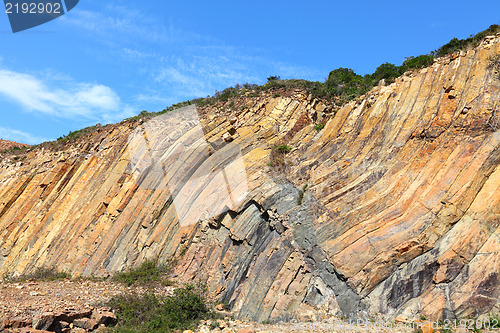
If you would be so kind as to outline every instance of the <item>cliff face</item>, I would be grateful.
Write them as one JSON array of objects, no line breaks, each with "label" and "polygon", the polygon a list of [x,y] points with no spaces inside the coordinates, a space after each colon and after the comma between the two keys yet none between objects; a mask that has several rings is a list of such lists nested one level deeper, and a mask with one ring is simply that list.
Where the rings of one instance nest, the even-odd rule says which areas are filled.
[{"label": "cliff face", "polygon": [[[460,317],[500,310],[500,234],[500,132],[498,128],[500,104],[500,83],[487,58],[500,52],[500,37],[486,39],[478,48],[438,60],[430,67],[401,78],[389,86],[377,87],[360,100],[349,103],[330,118],[328,106],[295,90],[287,96],[245,97],[224,108],[206,107],[199,112],[203,133],[193,117],[163,124],[158,120],[121,124],[98,129],[88,139],[61,151],[31,151],[23,162],[2,161],[0,172],[0,273],[26,273],[40,266],[54,266],[77,275],[104,275],[138,264],[148,258],[180,258],[174,270],[180,280],[206,282],[211,293],[226,301],[238,316],[261,320],[287,318],[300,314],[342,313],[350,316],[360,311],[429,318]],[[284,144],[294,149],[286,155],[273,147]],[[326,126],[318,132],[313,122],[325,121]],[[228,153],[229,146],[238,148]]]}]

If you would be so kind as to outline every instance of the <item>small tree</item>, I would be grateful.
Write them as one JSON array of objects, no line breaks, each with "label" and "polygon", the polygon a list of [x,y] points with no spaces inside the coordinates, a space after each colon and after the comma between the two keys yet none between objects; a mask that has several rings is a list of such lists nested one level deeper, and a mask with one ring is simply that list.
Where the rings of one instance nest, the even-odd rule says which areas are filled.
[{"label": "small tree", "polygon": [[395,78],[399,77],[400,75],[399,71],[399,67],[393,64],[389,63],[385,63],[381,65],[380,65],[371,76],[373,84],[377,84],[380,80],[384,79],[387,83],[391,83],[394,82]]}]

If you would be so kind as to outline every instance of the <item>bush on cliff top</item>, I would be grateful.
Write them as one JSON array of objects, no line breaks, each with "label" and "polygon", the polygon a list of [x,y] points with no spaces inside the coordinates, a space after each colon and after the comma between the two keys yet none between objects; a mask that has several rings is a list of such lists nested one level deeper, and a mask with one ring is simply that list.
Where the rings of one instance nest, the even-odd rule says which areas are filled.
[{"label": "bush on cliff top", "polygon": [[471,35],[468,39],[460,39],[454,38],[434,52],[435,56],[441,57],[446,55],[457,51],[464,50],[469,47],[474,47],[478,45],[486,36],[493,35],[500,32],[500,26],[495,24],[490,26],[489,28],[475,35]]},{"label": "bush on cliff top", "polygon": [[[492,25],[487,29],[466,39],[460,39],[454,38],[449,42],[438,49],[427,54],[407,57],[400,67],[390,63],[381,64],[374,73],[363,76],[357,74],[350,68],[339,68],[331,71],[325,82],[291,79],[283,80],[277,75],[270,76],[265,84],[259,85],[246,83],[242,85],[238,84],[220,91],[216,91],[213,96],[208,96],[204,98],[198,98],[174,104],[158,112],[143,111],[137,116],[125,119],[124,121],[135,121],[141,119],[147,119],[170,111],[178,108],[194,104],[201,107],[227,101],[240,96],[258,97],[260,92],[281,89],[301,89],[315,97],[329,100],[333,106],[340,107],[345,103],[366,93],[383,79],[387,83],[391,83],[398,77],[402,75],[408,70],[424,68],[432,64],[435,56],[440,57],[461,50],[476,46],[487,36],[500,32],[500,25]],[[90,127],[79,131],[71,132],[51,144],[41,144],[37,146],[57,149],[62,144],[75,141],[84,135],[88,135],[94,131],[96,127]],[[19,151],[5,151],[0,153],[11,154]],[[32,150],[36,146],[25,149]]]},{"label": "bush on cliff top", "polygon": [[[259,86],[247,83],[227,88],[222,91],[216,91],[214,95],[180,103],[167,108],[160,113],[166,112],[178,107],[193,104],[200,106],[214,104],[219,101],[225,102],[234,97],[241,96],[252,90],[256,92],[295,88],[305,90],[313,96],[329,100],[335,105],[339,106],[366,93],[382,80],[389,84],[409,70],[424,68],[432,64],[436,56],[440,57],[457,51],[476,46],[487,36],[500,32],[500,25],[492,25],[487,29],[466,39],[460,39],[454,38],[449,42],[438,49],[427,54],[407,57],[401,66],[388,63],[381,64],[374,73],[363,76],[357,74],[351,69],[341,67],[330,72],[328,78],[323,82],[292,79],[283,80],[277,75],[269,76],[265,84]],[[257,97],[258,93],[250,93],[247,97]]]}]

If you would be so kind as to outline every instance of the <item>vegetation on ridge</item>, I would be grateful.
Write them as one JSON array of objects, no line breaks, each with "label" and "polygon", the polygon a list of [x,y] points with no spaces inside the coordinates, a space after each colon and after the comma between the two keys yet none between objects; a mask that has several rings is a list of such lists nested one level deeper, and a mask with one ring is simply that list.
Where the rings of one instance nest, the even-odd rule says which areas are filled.
[{"label": "vegetation on ridge", "polygon": [[487,30],[482,31],[475,35],[471,35],[468,39],[460,39],[454,38],[449,42],[434,52],[434,56],[441,57],[454,52],[467,49],[467,48],[472,47],[478,46],[483,39],[488,36],[493,35],[500,32],[500,26],[495,24],[496,25],[491,25]]},{"label": "vegetation on ridge", "polygon": [[[316,97],[327,98],[340,97],[340,102],[344,102],[351,99],[358,97],[368,91],[382,80],[387,83],[391,83],[398,77],[410,70],[419,69],[426,67],[432,64],[435,57],[441,57],[454,52],[477,46],[486,36],[493,35],[500,32],[500,25],[492,25],[487,29],[466,39],[460,39],[454,38],[448,43],[444,45],[437,50],[423,55],[407,57],[403,63],[399,66],[389,63],[382,64],[376,69],[374,73],[363,76],[357,74],[351,69],[341,67],[330,72],[328,77],[324,83],[293,79],[289,80],[283,80],[278,76],[270,76],[265,84],[260,86],[246,84],[228,88],[220,92],[217,91],[212,97],[202,98],[183,103],[196,104],[202,106],[213,103],[218,100],[222,101],[226,101],[230,98],[239,96],[250,90],[261,91],[265,91],[280,88],[295,88],[304,89]],[[176,105],[164,110],[169,110]]]},{"label": "vegetation on ridge", "polygon": [[[208,105],[213,105],[219,102],[226,102],[233,98],[241,96],[258,97],[260,92],[275,91],[282,89],[301,89],[315,97],[327,100],[338,107],[351,100],[359,97],[367,92],[383,80],[389,84],[408,71],[429,67],[434,61],[435,57],[442,57],[454,52],[477,46],[486,37],[500,32],[500,25],[492,25],[487,29],[466,39],[460,39],[454,38],[449,42],[438,49],[427,54],[407,57],[400,66],[389,63],[383,63],[371,74],[359,75],[349,68],[339,68],[330,72],[328,78],[323,82],[294,79],[284,80],[274,75],[267,78],[267,82],[261,86],[247,83],[242,85],[238,84],[220,91],[216,91],[214,95],[175,104],[157,113],[150,113],[143,111],[139,116],[146,117],[164,113],[183,106],[194,104],[201,107]],[[274,97],[282,95],[275,92]]]},{"label": "vegetation on ridge", "polygon": [[[382,80],[387,84],[392,83],[405,72],[426,67],[434,62],[435,57],[441,57],[462,50],[477,46],[486,37],[500,32],[500,25],[491,25],[489,28],[465,39],[454,38],[438,49],[427,54],[407,57],[400,66],[389,63],[383,63],[371,74],[359,75],[349,68],[338,68],[330,72],[325,82],[303,80],[299,79],[283,79],[274,75],[267,78],[267,82],[262,85],[251,84],[247,83],[227,88],[221,91],[216,91],[214,95],[190,100],[174,104],[158,112],[141,111],[139,115],[126,119],[122,123],[148,119],[165,113],[178,108],[194,104],[200,107],[225,103],[235,98],[243,96],[248,97],[259,97],[261,92],[273,92],[272,96],[277,97],[281,96],[283,90],[297,89],[302,90],[314,97],[323,99],[336,108],[340,108],[344,104],[365,94]],[[66,134],[53,142],[44,143],[35,146],[19,148],[11,148],[0,152],[0,154],[13,155],[19,155],[39,147],[44,147],[57,150],[66,144],[76,142],[79,138],[89,135],[102,126],[99,124]],[[492,66],[499,66],[499,60],[491,59]]]}]

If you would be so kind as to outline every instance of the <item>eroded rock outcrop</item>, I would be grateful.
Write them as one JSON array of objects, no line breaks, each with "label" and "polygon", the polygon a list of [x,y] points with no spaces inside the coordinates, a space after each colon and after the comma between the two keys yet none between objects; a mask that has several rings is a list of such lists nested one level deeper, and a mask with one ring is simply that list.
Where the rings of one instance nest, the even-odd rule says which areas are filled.
[{"label": "eroded rock outcrop", "polygon": [[7,150],[5,149],[10,149],[16,147],[20,148],[24,147],[28,147],[28,145],[15,142],[7,140],[4,140],[0,138],[0,151]]},{"label": "eroded rock outcrop", "polygon": [[[227,104],[226,108],[206,107],[199,112],[208,151],[221,148],[230,143],[239,147],[245,170],[245,196],[221,209],[220,214],[190,223],[180,223],[172,194],[189,193],[152,185],[172,170],[184,170],[190,177],[206,162],[187,148],[179,165],[175,158],[159,159],[161,167],[134,166],[133,156],[144,156],[151,140],[129,140],[131,134],[147,127],[140,121],[101,128],[87,140],[61,151],[33,150],[21,164],[3,163],[0,170],[0,273],[25,273],[39,266],[55,266],[76,275],[107,275],[151,258],[180,257],[174,273],[182,280],[203,282],[240,317],[262,320],[290,319],[299,313],[356,315],[367,311],[411,317],[444,318],[459,317],[499,310],[500,238],[499,220],[500,194],[500,132],[497,127],[500,107],[500,82],[488,64],[489,57],[500,52],[499,36],[486,39],[478,48],[436,60],[432,66],[397,79],[394,84],[377,87],[358,101],[350,102],[332,116],[328,105],[296,90],[285,96],[242,97],[236,106]],[[278,161],[273,161],[273,146],[285,144],[294,149]],[[195,142],[197,137],[188,129],[179,133],[175,141]],[[206,190],[199,197],[210,204],[217,192]],[[326,126],[319,132],[314,123],[323,119]],[[219,164],[220,171],[231,164]]]}]

